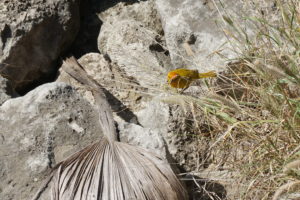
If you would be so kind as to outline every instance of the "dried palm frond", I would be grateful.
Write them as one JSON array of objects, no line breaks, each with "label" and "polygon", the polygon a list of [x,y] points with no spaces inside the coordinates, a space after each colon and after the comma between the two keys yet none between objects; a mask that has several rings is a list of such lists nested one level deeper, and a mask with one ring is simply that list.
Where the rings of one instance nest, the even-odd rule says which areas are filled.
[{"label": "dried palm frond", "polygon": [[167,162],[157,155],[146,150],[123,143],[117,141],[117,134],[115,128],[111,110],[100,85],[89,77],[73,56],[65,61],[63,69],[70,75],[78,81],[85,84],[91,88],[95,98],[95,102],[99,115],[99,120],[103,130],[104,134],[96,143],[88,146],[57,165],[53,174],[52,199],[55,200],[149,200],[181,200],[188,199],[185,190]]}]

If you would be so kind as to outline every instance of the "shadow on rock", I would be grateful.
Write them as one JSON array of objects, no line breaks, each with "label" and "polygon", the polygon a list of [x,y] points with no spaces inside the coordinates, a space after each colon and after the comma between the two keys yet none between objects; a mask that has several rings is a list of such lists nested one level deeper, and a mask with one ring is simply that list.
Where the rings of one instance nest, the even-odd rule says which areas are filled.
[{"label": "shadow on rock", "polygon": [[227,198],[227,193],[224,186],[219,183],[218,182],[196,176],[191,175],[187,175],[183,180],[185,180],[185,182],[189,195],[189,200],[200,200],[198,199],[205,200],[226,200]]},{"label": "shadow on rock", "polygon": [[132,111],[128,108],[117,98],[107,90],[103,88],[104,92],[113,111],[114,112],[121,118],[125,121],[129,123],[133,123],[139,125],[140,125],[136,116]]},{"label": "shadow on rock", "polygon": [[102,1],[96,0],[81,1],[80,12],[80,29],[74,42],[70,50],[73,55],[77,58],[81,57],[85,54],[93,52],[99,52],[97,45],[97,40],[100,30],[102,23],[97,14],[102,12],[111,7],[112,7],[118,3],[123,2],[127,4],[132,4],[138,2],[137,0],[104,0]]}]

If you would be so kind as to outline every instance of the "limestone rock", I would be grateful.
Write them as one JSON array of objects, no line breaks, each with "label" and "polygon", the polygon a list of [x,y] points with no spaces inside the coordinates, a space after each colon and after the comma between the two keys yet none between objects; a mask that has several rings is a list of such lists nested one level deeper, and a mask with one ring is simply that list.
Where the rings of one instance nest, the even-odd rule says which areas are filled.
[{"label": "limestone rock", "polygon": [[118,127],[120,135],[120,140],[136,146],[140,146],[151,151],[156,153],[165,158],[167,158],[168,148],[165,143],[164,136],[167,132],[167,128],[168,128],[167,124],[169,119],[169,106],[161,102],[158,98],[154,98],[154,99],[148,102],[142,102],[144,108],[136,112],[135,113],[137,117],[139,124],[125,122],[117,118]]},{"label": "limestone rock", "polygon": [[[0,136],[0,199],[6,200],[15,199],[31,199],[42,184],[48,173],[50,168],[60,161],[67,158],[71,154],[96,141],[102,133],[98,123],[98,116],[93,107],[69,86],[63,83],[50,83],[39,87],[22,97],[7,100],[0,108],[0,127],[6,127],[1,129]],[[44,193],[40,199],[50,199],[48,193]]]},{"label": "limestone rock", "polygon": [[[104,55],[97,53],[88,53],[81,57],[78,61],[91,77],[104,87],[106,95],[111,106],[114,112],[118,113],[123,118],[127,118],[126,121],[130,121],[133,116],[126,111],[134,110],[138,110],[140,106],[140,102],[143,100],[147,101],[149,99],[149,95],[146,94],[147,89],[142,87],[136,80],[134,77],[128,76],[124,70],[123,70],[115,63],[110,62]],[[86,88],[72,78],[67,74],[64,71],[60,70],[60,73],[57,79],[57,81],[65,82],[73,86],[88,100],[93,104],[93,98],[90,92],[86,90]]]},{"label": "limestone rock", "polygon": [[79,0],[60,0],[48,1],[40,0],[24,1],[14,0],[10,1],[6,0],[0,2],[0,64],[1,74],[4,74],[12,83],[14,88],[18,90],[22,90],[35,81],[39,81],[39,79],[55,72],[57,59],[70,45],[74,39],[79,28]]},{"label": "limestone rock", "polygon": [[[224,60],[217,54],[222,54],[229,58],[235,55],[228,44],[224,44],[228,41],[221,28],[224,25],[219,13],[215,6],[214,1],[208,0],[195,1],[193,0],[155,0],[156,6],[161,18],[163,25],[167,47],[170,53],[171,60],[174,68],[178,68],[185,67],[193,69],[198,69],[201,73],[210,70],[219,70],[224,64]],[[230,10],[236,10],[239,8],[239,4],[235,1],[227,0],[224,3],[225,9],[230,6]],[[217,6],[222,7],[218,4]]]},{"label": "limestone rock", "polygon": [[107,54],[113,62],[116,62],[129,76],[133,76],[138,82],[142,86],[149,88],[156,88],[165,82],[165,75],[170,66],[170,62],[167,50],[164,48],[165,44],[163,40],[161,26],[153,1],[148,1],[144,2],[141,2],[130,5],[119,4],[105,12],[100,14],[100,18],[103,22],[98,39],[98,48],[102,54]]},{"label": "limestone rock", "polygon": [[130,5],[126,3],[119,3],[104,11],[100,13],[99,14],[100,19],[104,22],[108,22],[112,23],[117,19],[131,19],[139,22],[143,24],[143,26],[154,31],[158,33],[162,33],[162,26],[153,0],[152,0],[144,2],[134,3]]},{"label": "limestone rock", "polygon": [[[78,61],[92,78],[102,85],[106,91],[106,96],[115,114],[114,118],[117,123],[121,141],[137,146],[145,148],[157,153],[166,158],[166,149],[162,135],[167,132],[167,125],[169,118],[169,110],[167,105],[152,97],[146,94],[147,90],[139,85],[135,79],[127,75],[119,66],[114,63],[109,62],[105,60],[104,56],[98,53],[90,53],[81,57]],[[63,71],[61,70],[59,75],[57,81],[62,81],[72,85],[88,100],[92,103],[94,100],[92,95],[89,91]]]},{"label": "limestone rock", "polygon": [[197,131],[196,122],[189,120],[192,117],[190,112],[186,112],[181,106],[165,103],[165,97],[158,96],[148,101],[143,101],[140,110],[133,110],[137,118],[138,124],[127,122],[116,117],[115,119],[117,123],[121,141],[148,149],[167,159],[174,166],[179,166],[187,171],[192,171],[198,169],[203,160],[207,147],[208,149],[209,142],[202,138]]},{"label": "limestone rock", "polygon": [[1,75],[0,78],[0,105],[2,105],[5,101],[9,99],[13,96],[16,96],[16,94],[12,88],[10,83],[7,79],[2,77]]}]

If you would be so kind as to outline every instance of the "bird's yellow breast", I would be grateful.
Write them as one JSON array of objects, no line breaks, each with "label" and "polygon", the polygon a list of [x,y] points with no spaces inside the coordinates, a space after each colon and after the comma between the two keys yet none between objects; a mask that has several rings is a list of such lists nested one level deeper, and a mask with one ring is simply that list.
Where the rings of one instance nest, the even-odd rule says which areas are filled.
[{"label": "bird's yellow breast", "polygon": [[188,88],[192,81],[197,79],[204,78],[216,77],[217,75],[214,71],[210,71],[205,73],[199,73],[198,70],[191,70],[182,68],[180,69],[176,69],[169,72],[167,77],[168,83],[169,83],[171,87],[178,88]]},{"label": "bird's yellow breast", "polygon": [[173,70],[168,73],[168,82],[171,87],[178,88],[185,88],[189,87],[190,83],[192,82],[192,78],[188,76],[181,76],[184,75],[189,75],[187,74],[183,74],[179,72],[178,74],[178,70]]}]

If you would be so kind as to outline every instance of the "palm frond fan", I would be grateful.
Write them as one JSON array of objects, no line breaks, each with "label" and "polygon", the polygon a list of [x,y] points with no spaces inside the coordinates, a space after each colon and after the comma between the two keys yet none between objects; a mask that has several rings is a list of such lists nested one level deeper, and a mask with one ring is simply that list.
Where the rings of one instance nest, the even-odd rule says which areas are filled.
[{"label": "palm frond fan", "polygon": [[83,68],[74,57],[64,60],[63,70],[80,82],[88,86],[93,93],[97,110],[99,113],[99,121],[103,130],[104,136],[100,137],[99,141],[74,154],[65,160],[57,164],[52,174],[52,188],[51,192],[53,200],[183,200],[187,199],[186,191],[166,161],[161,158],[157,155],[141,148],[133,146],[117,141],[117,133],[115,129],[112,112],[110,107],[104,95],[102,88],[98,83],[88,76]]}]

